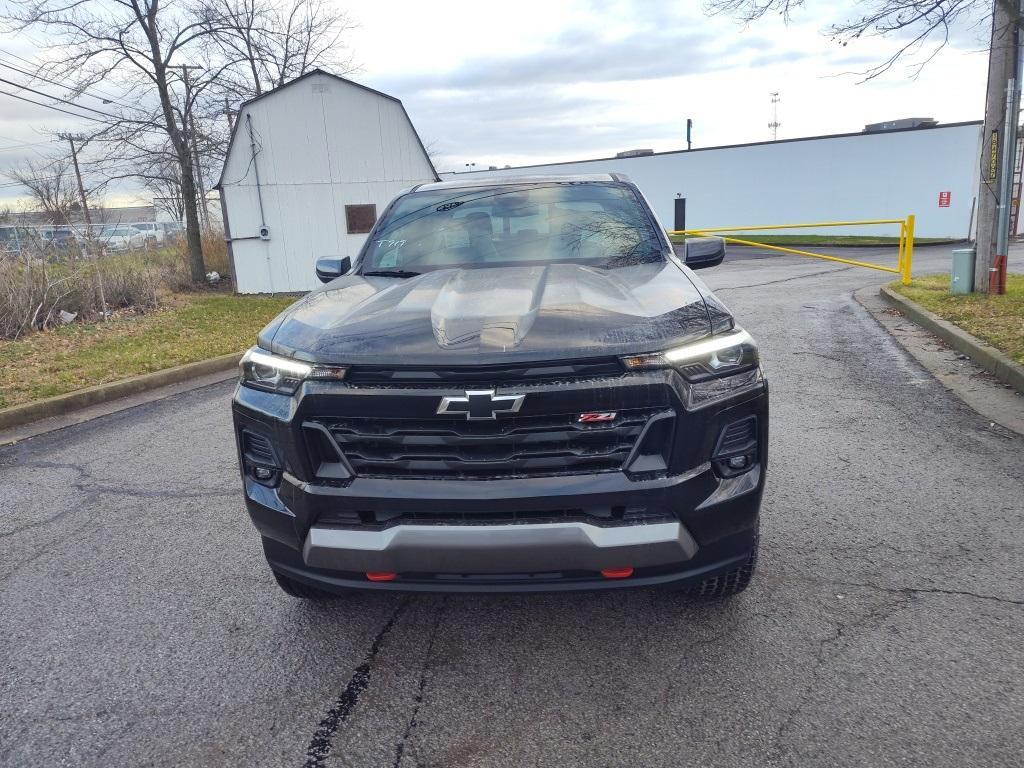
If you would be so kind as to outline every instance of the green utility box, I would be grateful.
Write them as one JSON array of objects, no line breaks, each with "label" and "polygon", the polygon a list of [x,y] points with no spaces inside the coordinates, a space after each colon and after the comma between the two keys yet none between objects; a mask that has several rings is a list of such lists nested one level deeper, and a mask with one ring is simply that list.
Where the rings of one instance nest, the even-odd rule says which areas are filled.
[{"label": "green utility box", "polygon": [[966,248],[952,250],[952,261],[950,290],[951,294],[967,294],[972,292],[974,287],[974,275],[976,256],[976,248]]}]

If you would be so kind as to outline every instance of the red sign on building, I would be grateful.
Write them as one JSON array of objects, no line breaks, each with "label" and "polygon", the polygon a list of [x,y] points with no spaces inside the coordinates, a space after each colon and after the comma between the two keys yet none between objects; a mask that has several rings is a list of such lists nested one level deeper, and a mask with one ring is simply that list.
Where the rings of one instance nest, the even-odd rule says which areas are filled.
[{"label": "red sign on building", "polygon": [[938,197],[938,207],[950,207],[951,197],[951,191],[940,191]]}]

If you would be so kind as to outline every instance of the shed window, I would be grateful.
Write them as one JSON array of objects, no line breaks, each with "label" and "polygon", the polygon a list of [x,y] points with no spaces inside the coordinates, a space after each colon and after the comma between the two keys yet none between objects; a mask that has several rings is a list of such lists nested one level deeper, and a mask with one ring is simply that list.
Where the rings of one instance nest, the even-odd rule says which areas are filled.
[{"label": "shed window", "polygon": [[350,234],[364,234],[370,232],[376,220],[376,208],[375,204],[359,204],[357,205],[345,205],[345,211],[347,226],[347,232]]}]

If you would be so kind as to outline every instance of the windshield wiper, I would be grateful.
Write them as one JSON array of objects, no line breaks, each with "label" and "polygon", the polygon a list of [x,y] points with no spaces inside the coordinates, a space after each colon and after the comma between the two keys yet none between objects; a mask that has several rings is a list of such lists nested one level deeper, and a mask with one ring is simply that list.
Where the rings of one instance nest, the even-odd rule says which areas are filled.
[{"label": "windshield wiper", "polygon": [[421,274],[420,272],[404,270],[374,270],[363,272],[361,276],[376,276],[385,277],[408,278],[417,276]]}]

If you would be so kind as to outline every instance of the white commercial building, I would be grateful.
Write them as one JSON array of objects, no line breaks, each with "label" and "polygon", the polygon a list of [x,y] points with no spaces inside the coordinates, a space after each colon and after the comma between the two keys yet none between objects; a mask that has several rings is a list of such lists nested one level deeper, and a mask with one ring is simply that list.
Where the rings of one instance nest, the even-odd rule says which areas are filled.
[{"label": "white commercial building", "polygon": [[240,293],[300,292],[317,286],[314,269],[316,259],[325,256],[355,256],[384,206],[401,190],[416,184],[437,180],[437,174],[400,100],[340,77],[316,70],[243,104],[239,109],[218,185],[235,286]]},{"label": "white commercial building", "polygon": [[[667,228],[674,228],[678,200],[685,199],[685,223],[690,229],[854,220],[902,218],[914,213],[917,237],[967,239],[978,189],[981,122],[969,122],[928,127],[822,136],[758,143],[482,171],[442,174],[446,180],[525,175],[554,175],[611,172],[626,174],[642,190]],[[835,234],[898,235],[898,228],[892,224],[847,229],[819,230]]]}]

